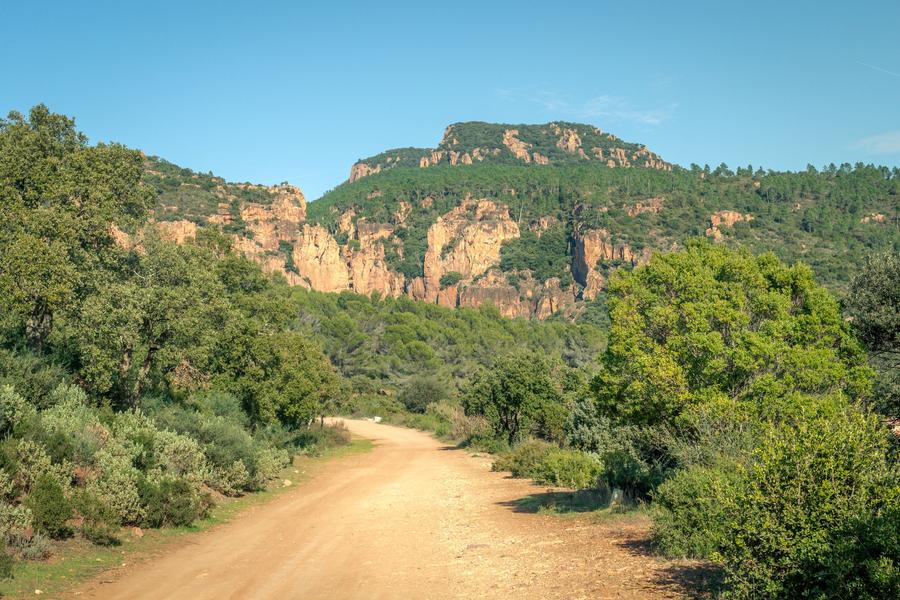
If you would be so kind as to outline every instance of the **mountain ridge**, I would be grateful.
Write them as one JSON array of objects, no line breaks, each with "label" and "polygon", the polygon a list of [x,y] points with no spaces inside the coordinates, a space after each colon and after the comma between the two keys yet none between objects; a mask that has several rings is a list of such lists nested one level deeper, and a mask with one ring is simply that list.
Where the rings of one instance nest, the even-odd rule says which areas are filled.
[{"label": "mountain ridge", "polygon": [[[492,303],[506,316],[544,319],[559,313],[573,319],[595,314],[611,272],[645,263],[653,251],[677,249],[689,238],[707,236],[712,242],[739,245],[756,252],[772,250],[786,261],[807,260],[825,284],[838,291],[870,250],[900,245],[897,225],[900,170],[859,164],[787,174],[748,168],[687,169],[670,165],[642,145],[625,142],[592,126],[564,123],[523,126],[470,122],[448,126],[437,148],[389,150],[354,164],[357,175],[309,204],[298,187],[227,183],[211,175],[197,174],[157,159],[148,159],[145,180],[160,191],[155,220],[169,238],[182,243],[207,226],[229,235],[234,248],[291,283],[322,291],[405,296],[450,307]],[[591,159],[583,149],[594,142],[597,135],[625,153],[625,162]],[[528,145],[528,160],[505,145],[472,160],[473,151],[513,138]]]},{"label": "mountain ridge", "polygon": [[669,170],[674,167],[643,145],[624,141],[591,125],[562,121],[556,121],[543,124],[503,124],[478,121],[452,123],[445,130],[441,140],[435,148],[406,147],[388,150],[354,163],[347,181],[351,183],[363,177],[397,167],[428,167],[443,164],[454,166],[481,163],[546,165],[551,164],[570,164],[584,161],[601,163],[609,167],[626,167],[635,166]]}]

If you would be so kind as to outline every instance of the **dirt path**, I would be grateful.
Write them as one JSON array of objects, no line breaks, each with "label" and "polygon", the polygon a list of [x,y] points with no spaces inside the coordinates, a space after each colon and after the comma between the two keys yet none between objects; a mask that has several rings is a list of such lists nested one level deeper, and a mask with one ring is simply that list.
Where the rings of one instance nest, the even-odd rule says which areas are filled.
[{"label": "dirt path", "polygon": [[75,593],[84,598],[158,599],[293,598],[303,599],[592,598],[643,598],[678,597],[678,587],[672,577],[678,567],[647,556],[639,549],[646,525],[629,521],[594,524],[583,518],[566,519],[520,511],[514,501],[545,489],[489,471],[489,461],[449,448],[424,433],[370,422],[347,420],[352,433],[374,440],[376,447],[369,453],[335,461],[310,481],[230,523],[192,538],[189,543],[163,556],[92,581]]}]

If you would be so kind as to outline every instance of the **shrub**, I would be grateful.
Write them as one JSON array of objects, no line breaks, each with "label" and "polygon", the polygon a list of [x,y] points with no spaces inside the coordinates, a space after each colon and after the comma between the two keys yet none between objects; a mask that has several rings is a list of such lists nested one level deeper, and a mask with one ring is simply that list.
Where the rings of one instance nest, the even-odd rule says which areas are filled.
[{"label": "shrub", "polygon": [[281,449],[273,448],[259,443],[254,455],[254,475],[252,481],[253,488],[262,489],[270,481],[276,478],[284,467],[289,463],[290,459],[287,451]]},{"label": "shrub", "polygon": [[446,395],[445,390],[446,386],[433,377],[427,376],[415,376],[406,383],[399,394],[398,399],[409,411],[416,413],[424,413],[430,405],[444,399]]},{"label": "shrub", "polygon": [[246,413],[241,406],[240,400],[233,395],[223,391],[217,390],[212,390],[194,394],[189,401],[203,414],[221,417],[231,422],[245,427],[249,425],[249,420]]},{"label": "shrub", "polygon": [[226,468],[212,467],[207,484],[212,488],[222,494],[228,496],[238,496],[247,487],[250,480],[250,473],[246,466],[242,460],[237,460]]},{"label": "shrub", "polygon": [[323,450],[348,444],[351,440],[351,434],[344,424],[339,422],[333,425],[320,426],[314,425],[296,430],[289,446],[309,454],[316,454]]},{"label": "shrub", "polygon": [[188,526],[204,513],[204,507],[189,483],[182,479],[171,479],[165,478],[156,483],[143,479],[139,482],[138,487],[144,510],[143,524],[148,527],[158,528],[166,525],[177,526]]},{"label": "shrub", "polygon": [[52,407],[40,413],[40,426],[43,433],[42,441],[55,462],[70,460],[77,464],[84,465],[91,463],[95,454],[110,435],[108,430],[101,423],[95,411],[86,405],[87,400],[82,390],[75,386],[59,386],[50,396],[55,400]]},{"label": "shrub", "polygon": [[76,496],[75,505],[77,511],[82,518],[81,532],[83,536],[94,544],[106,546],[118,543],[117,533],[120,525],[118,516],[115,510],[106,505],[94,495],[83,490]]},{"label": "shrub", "polygon": [[26,493],[31,489],[39,477],[49,472],[51,468],[51,460],[44,447],[30,440],[21,439],[10,444],[11,453],[16,466],[15,477],[15,486]]},{"label": "shrub", "polygon": [[31,511],[33,524],[36,529],[56,539],[67,537],[71,532],[66,522],[72,515],[72,506],[65,496],[64,490],[57,480],[48,474],[44,474],[37,478],[26,501],[28,507]]},{"label": "shrub", "polygon": [[548,485],[579,489],[593,488],[597,486],[599,476],[602,472],[602,464],[596,456],[569,449],[554,449],[545,456],[538,466],[534,478],[537,483]]},{"label": "shrub", "polygon": [[186,436],[168,431],[161,431],[156,434],[154,441],[154,452],[157,464],[164,473],[187,480],[195,486],[199,486],[207,477],[207,462],[206,457],[196,441]]},{"label": "shrub", "polygon": [[0,579],[9,579],[13,577],[12,572],[14,561],[12,556],[7,551],[5,542],[0,538]]},{"label": "shrub", "polygon": [[[721,449],[695,451],[695,462],[661,485],[654,496],[654,538],[661,550],[673,555],[712,558],[723,565],[729,595],[738,598],[846,597],[861,598],[895,597],[900,590],[900,476],[888,450],[888,434],[876,418],[846,404],[823,400],[817,403],[798,404],[791,420],[768,425],[760,431],[758,444],[744,453],[743,460],[725,460],[717,456]],[[704,444],[712,443],[714,437],[700,437]]]},{"label": "shrub", "polygon": [[454,285],[460,282],[463,278],[462,274],[455,271],[451,271],[444,274],[440,279],[439,283],[441,289]]},{"label": "shrub", "polygon": [[48,558],[52,555],[52,544],[50,539],[40,532],[36,532],[27,537],[23,532],[10,537],[8,541],[9,548],[13,550],[24,560],[44,560]]},{"label": "shrub", "polygon": [[0,386],[0,432],[9,432],[18,424],[36,414],[35,408],[31,405],[9,385]]},{"label": "shrub", "polygon": [[718,550],[727,542],[725,535],[727,524],[735,509],[734,501],[740,481],[736,471],[694,466],[680,472],[660,485],[654,493],[651,508],[654,521],[653,530],[653,543],[665,554],[676,557],[713,558]]},{"label": "shrub", "polygon": [[555,448],[551,445],[542,441],[532,440],[520,444],[511,450],[499,456],[492,466],[492,471],[510,471],[513,477],[532,478],[537,476],[544,460]]},{"label": "shrub", "polygon": [[94,495],[104,504],[114,510],[122,523],[140,523],[144,515],[137,485],[140,473],[133,465],[131,457],[123,446],[116,443],[110,443],[97,453],[94,463],[99,472],[87,482],[87,490]]},{"label": "shrub", "polygon": [[32,527],[32,514],[28,507],[20,504],[14,504],[4,501],[0,501],[0,539],[7,539]]}]

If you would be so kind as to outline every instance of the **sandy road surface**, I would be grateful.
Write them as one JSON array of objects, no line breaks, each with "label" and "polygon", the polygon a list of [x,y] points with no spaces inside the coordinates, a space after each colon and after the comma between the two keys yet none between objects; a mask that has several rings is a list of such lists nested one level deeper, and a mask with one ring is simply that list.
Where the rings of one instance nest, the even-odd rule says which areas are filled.
[{"label": "sandy road surface", "polygon": [[650,598],[679,596],[671,577],[674,566],[642,554],[639,546],[644,526],[624,522],[595,525],[582,518],[569,519],[516,511],[514,500],[546,490],[490,471],[488,461],[445,446],[424,433],[380,424],[347,420],[351,432],[376,441],[372,452],[333,461],[311,480],[226,525],[190,538],[188,543],[160,557],[96,579],[75,592],[81,598],[161,599],[292,598],[302,599],[589,598]]}]

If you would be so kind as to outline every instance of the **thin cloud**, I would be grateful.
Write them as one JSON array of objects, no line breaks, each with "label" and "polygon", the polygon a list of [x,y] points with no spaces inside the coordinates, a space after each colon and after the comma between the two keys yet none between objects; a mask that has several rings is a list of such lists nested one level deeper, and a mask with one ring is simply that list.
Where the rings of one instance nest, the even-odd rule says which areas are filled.
[{"label": "thin cloud", "polygon": [[606,95],[602,95],[590,99],[581,105],[580,116],[588,118],[606,118],[616,120],[631,121],[647,125],[659,125],[671,116],[674,106],[664,109],[640,109],[633,106],[625,99]]},{"label": "thin cloud", "polygon": [[860,61],[856,61],[856,64],[867,67],[867,68],[900,78],[900,73],[899,73]]},{"label": "thin cloud", "polygon": [[629,121],[652,126],[658,125],[669,118],[674,110],[675,104],[665,108],[644,109],[634,106],[625,98],[608,95],[595,96],[585,100],[573,102],[553,91],[543,90],[529,95],[528,100],[540,106],[546,111],[558,113],[564,116],[581,119],[602,119],[620,121]]},{"label": "thin cloud", "polygon": [[887,155],[900,154],[900,130],[893,130],[858,140],[854,145],[855,148],[861,149],[870,154],[881,155]]}]

